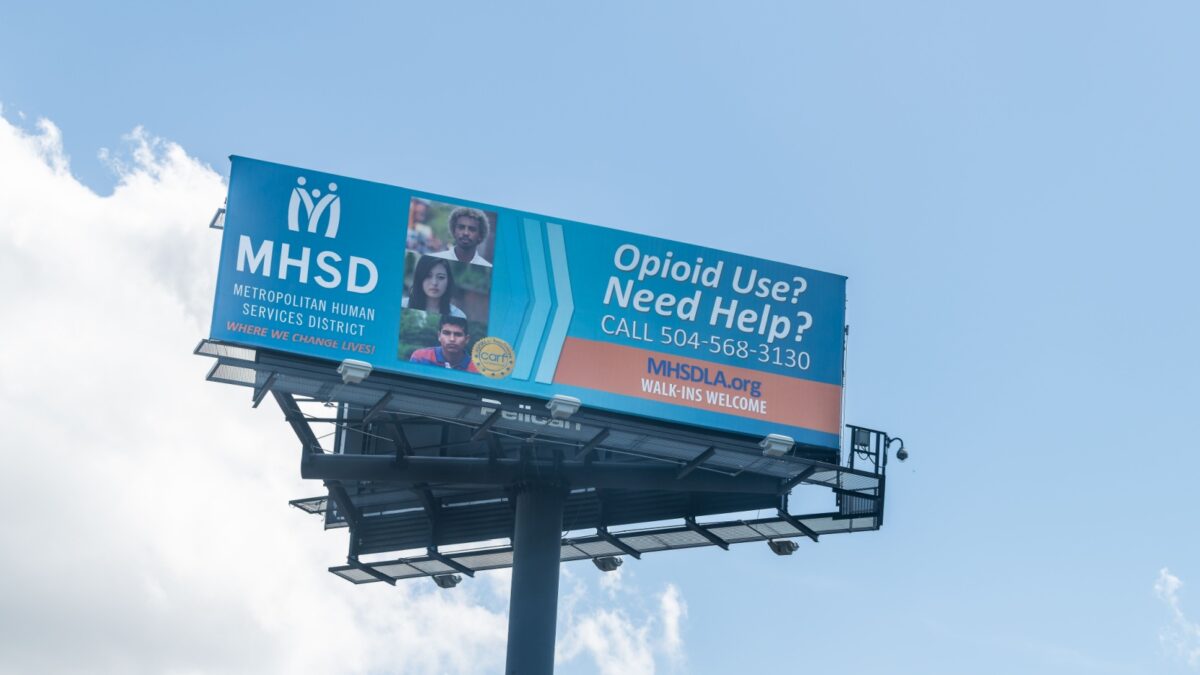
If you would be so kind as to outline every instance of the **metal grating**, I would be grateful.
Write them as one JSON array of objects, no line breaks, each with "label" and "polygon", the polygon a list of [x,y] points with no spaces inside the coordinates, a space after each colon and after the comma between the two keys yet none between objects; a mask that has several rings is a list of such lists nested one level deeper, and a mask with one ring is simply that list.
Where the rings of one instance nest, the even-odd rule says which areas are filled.
[{"label": "metal grating", "polygon": [[582,553],[587,556],[592,557],[597,557],[615,555],[622,555],[625,553],[620,549],[605,541],[599,541],[587,543],[581,542],[571,544]]},{"label": "metal grating", "polygon": [[202,340],[194,350],[195,354],[200,355],[252,362],[256,360],[257,353],[254,349],[245,347],[208,340]]},{"label": "metal grating", "polygon": [[326,510],[328,501],[326,497],[314,497],[310,498],[306,498],[291,500],[289,504],[308,513],[315,514],[323,514]]},{"label": "metal grating", "polygon": [[513,557],[511,551],[502,551],[504,552],[489,553],[469,555],[464,555],[456,560],[473,569],[493,569],[511,566]]},{"label": "metal grating", "polygon": [[728,542],[733,542],[750,541],[759,538],[761,535],[751,527],[743,524],[738,525],[712,528],[707,528],[716,536]]},{"label": "metal grating", "polygon": [[209,373],[206,379],[210,381],[229,384],[244,385],[253,386],[256,381],[257,371],[251,368],[230,365],[219,361]]},{"label": "metal grating", "polygon": [[[710,546],[714,545],[702,536],[681,526],[670,526],[648,530],[638,530],[611,534],[623,543],[643,553]],[[778,538],[803,538],[802,534],[785,521],[777,518],[764,518],[755,520],[700,524],[730,544],[761,542]],[[397,560],[373,563],[360,563],[395,579],[403,579],[451,573],[456,571],[424,555]],[[490,548],[441,554],[471,569],[479,571],[511,567],[512,562],[512,547],[496,546]],[[564,561],[573,561],[611,555],[616,556],[625,554],[601,539],[597,535],[563,540],[560,557]],[[878,529],[878,520],[873,518],[838,519],[837,514],[821,514],[800,519],[805,525],[822,534],[855,532]],[[379,580],[367,573],[347,565],[329,568],[331,572],[354,583],[371,583]]]},{"label": "metal grating", "polygon": [[872,514],[876,512],[878,505],[877,499],[853,496],[844,493],[840,498],[839,509],[842,516],[854,515]]},{"label": "metal grating", "polygon": [[874,489],[878,487],[879,481],[877,476],[866,476],[858,474],[846,473],[841,473],[841,488],[850,490],[861,491]]},{"label": "metal grating", "polygon": [[786,538],[801,535],[801,533],[789,524],[783,521],[776,521],[757,524],[752,527],[760,536],[764,536],[770,538]]},{"label": "metal grating", "polygon": [[366,572],[349,566],[342,568],[331,568],[330,571],[337,575],[342,577],[351,582],[357,584],[373,582],[378,580],[371,576]]}]

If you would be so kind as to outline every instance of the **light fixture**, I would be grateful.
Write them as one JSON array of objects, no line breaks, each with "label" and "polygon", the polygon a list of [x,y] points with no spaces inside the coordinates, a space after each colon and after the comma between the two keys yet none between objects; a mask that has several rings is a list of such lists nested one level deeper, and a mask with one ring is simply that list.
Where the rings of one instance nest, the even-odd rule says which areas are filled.
[{"label": "light fixture", "polygon": [[780,556],[788,556],[795,552],[799,547],[795,541],[784,539],[779,540],[768,540],[768,545],[773,553]]},{"label": "light fixture", "polygon": [[352,359],[346,359],[342,361],[337,370],[345,384],[358,384],[364,381],[372,372],[372,365],[368,362]]},{"label": "light fixture", "polygon": [[581,405],[580,399],[574,397],[563,395],[554,395],[546,405],[549,410],[553,419],[560,420],[565,420],[578,411]]},{"label": "light fixture", "polygon": [[441,575],[434,575],[433,580],[438,587],[445,589],[449,589],[455,587],[461,582],[462,578],[460,575],[454,574],[443,574]]},{"label": "light fixture", "polygon": [[780,457],[786,454],[794,445],[794,439],[785,435],[771,433],[760,441],[759,445],[762,449],[763,455],[773,457]]},{"label": "light fixture", "polygon": [[604,572],[611,572],[615,571],[623,564],[623,560],[621,558],[613,556],[601,556],[592,559],[593,564],[600,570]]}]

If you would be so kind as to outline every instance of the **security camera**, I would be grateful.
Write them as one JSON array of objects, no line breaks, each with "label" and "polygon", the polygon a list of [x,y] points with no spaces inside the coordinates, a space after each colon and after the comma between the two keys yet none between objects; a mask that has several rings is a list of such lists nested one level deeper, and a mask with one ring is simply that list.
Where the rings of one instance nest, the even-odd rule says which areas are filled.
[{"label": "security camera", "polygon": [[357,384],[362,382],[369,376],[372,371],[372,365],[364,361],[349,359],[345,359],[339,366],[337,370],[345,384]]},{"label": "security camera", "polygon": [[574,397],[563,395],[554,395],[546,405],[549,410],[553,419],[560,420],[564,420],[568,418],[578,411],[581,405],[580,399]]},{"label": "security camera", "polygon": [[900,461],[904,461],[908,459],[909,454],[907,450],[902,446],[896,453],[896,458]]}]

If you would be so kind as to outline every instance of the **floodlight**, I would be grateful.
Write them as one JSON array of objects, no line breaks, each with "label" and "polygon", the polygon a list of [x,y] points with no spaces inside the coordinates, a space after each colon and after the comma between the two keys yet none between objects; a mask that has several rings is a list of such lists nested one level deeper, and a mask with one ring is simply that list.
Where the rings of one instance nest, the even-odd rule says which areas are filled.
[{"label": "floodlight", "polygon": [[353,359],[346,359],[342,361],[337,370],[345,384],[358,384],[364,381],[371,374],[373,366],[370,363]]},{"label": "floodlight", "polygon": [[780,556],[784,556],[791,555],[799,548],[797,543],[791,540],[781,539],[783,540],[768,540],[768,545],[773,553]]},{"label": "floodlight", "polygon": [[760,441],[759,445],[765,456],[778,457],[785,455],[794,445],[794,439],[788,436],[779,434],[769,434]]},{"label": "floodlight", "polygon": [[442,575],[434,575],[433,580],[438,587],[445,589],[449,589],[455,587],[461,582],[462,578],[460,575],[454,574],[444,574]]},{"label": "floodlight", "polygon": [[621,558],[613,556],[605,556],[592,559],[593,564],[600,570],[604,572],[611,572],[615,571],[623,564],[623,560]]},{"label": "floodlight", "polygon": [[581,405],[580,399],[574,397],[563,395],[554,395],[546,406],[550,410],[552,419],[565,420],[578,411]]}]

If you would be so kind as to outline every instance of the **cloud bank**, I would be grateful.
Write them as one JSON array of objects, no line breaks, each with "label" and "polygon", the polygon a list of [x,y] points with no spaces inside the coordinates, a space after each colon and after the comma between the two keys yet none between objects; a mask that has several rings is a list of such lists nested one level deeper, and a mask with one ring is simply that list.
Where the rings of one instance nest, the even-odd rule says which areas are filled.
[{"label": "cloud bank", "polygon": [[[318,522],[287,506],[288,499],[320,493],[317,486],[299,481],[294,440],[270,409],[250,410],[246,390],[204,383],[209,362],[190,353],[206,333],[220,236],[205,227],[226,193],[222,177],[177,146],[135,128],[120,151],[102,153],[119,179],[113,194],[101,197],[72,177],[59,129],[45,120],[25,130],[0,116],[0,279],[0,408],[6,411],[0,482],[10,510],[0,522],[0,655],[0,672],[183,673],[477,673],[503,670],[508,575],[444,592],[421,582],[354,587],[324,571],[345,556],[344,533],[320,533]],[[571,582],[576,601],[563,603],[560,660],[574,669],[598,668],[600,672],[652,673],[656,657],[678,663],[685,605],[673,586],[661,594],[659,607],[613,609],[625,596],[602,593],[591,575]]]}]

